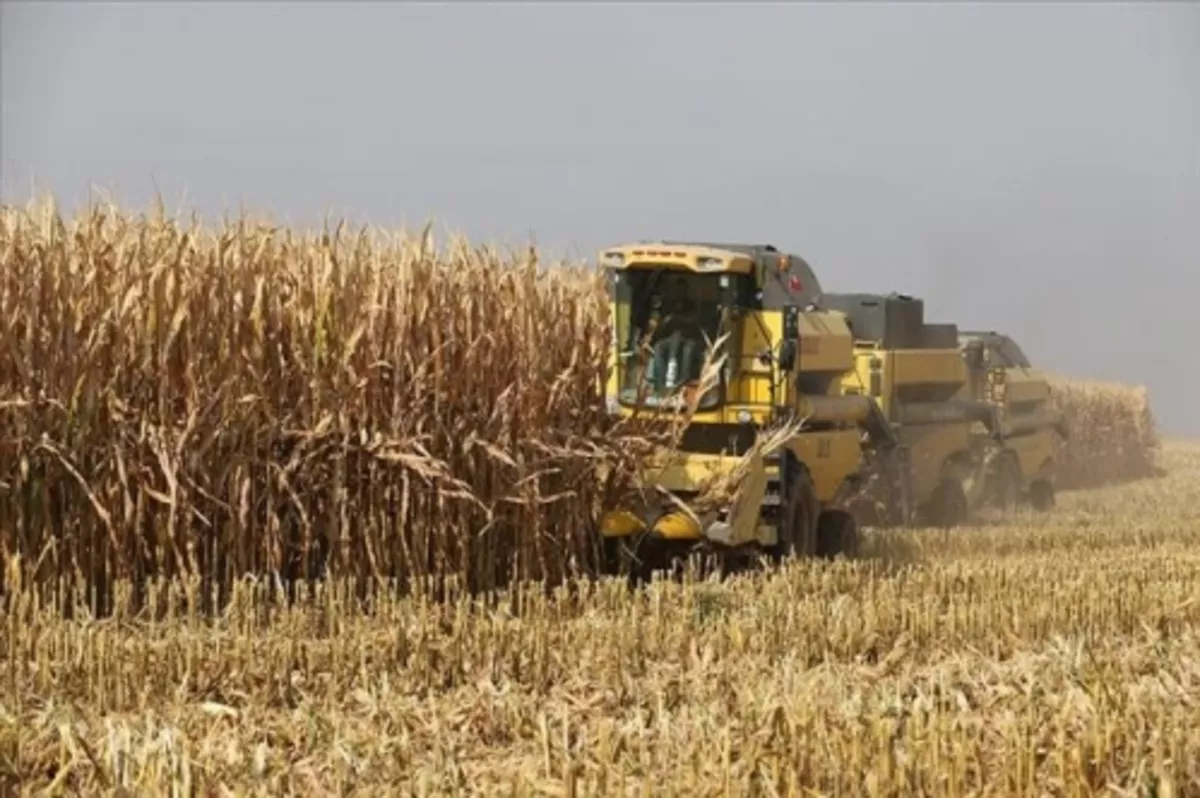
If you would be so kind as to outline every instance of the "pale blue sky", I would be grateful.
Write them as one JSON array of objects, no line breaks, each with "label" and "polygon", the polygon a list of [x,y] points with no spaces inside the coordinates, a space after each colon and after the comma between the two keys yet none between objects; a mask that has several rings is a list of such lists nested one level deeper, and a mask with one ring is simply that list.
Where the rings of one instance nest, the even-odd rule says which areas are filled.
[{"label": "pale blue sky", "polygon": [[6,199],[24,199],[34,183],[73,205],[93,184],[141,205],[158,185],[168,199],[215,214],[243,203],[281,219],[312,224],[327,210],[360,221],[416,225],[430,218],[475,236],[519,243],[531,236],[554,249],[591,257],[604,244],[647,236],[769,242],[807,256],[829,290],[899,290],[923,296],[933,319],[1007,330],[1045,367],[1149,384],[1168,431],[1200,434],[1200,358],[1200,7],[1105,3],[655,5],[322,3],[4,2],[0,6],[0,187]]}]

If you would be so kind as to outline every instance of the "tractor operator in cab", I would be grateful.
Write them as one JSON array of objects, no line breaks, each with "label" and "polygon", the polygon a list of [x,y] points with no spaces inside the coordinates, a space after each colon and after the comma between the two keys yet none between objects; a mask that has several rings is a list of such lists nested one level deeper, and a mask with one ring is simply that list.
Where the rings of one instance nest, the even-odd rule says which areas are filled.
[{"label": "tractor operator in cab", "polygon": [[682,384],[699,380],[705,352],[703,328],[698,317],[697,304],[691,296],[688,279],[677,275],[668,284],[665,303],[662,295],[656,292],[651,300],[654,331],[653,356],[647,377],[656,390],[670,391]]}]

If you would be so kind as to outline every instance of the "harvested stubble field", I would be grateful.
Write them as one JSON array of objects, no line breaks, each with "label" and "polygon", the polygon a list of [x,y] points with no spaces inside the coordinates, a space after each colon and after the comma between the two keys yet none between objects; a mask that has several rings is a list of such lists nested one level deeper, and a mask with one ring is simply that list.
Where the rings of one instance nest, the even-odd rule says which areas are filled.
[{"label": "harvested stubble field", "polygon": [[[633,595],[614,582],[522,587],[498,603],[425,594],[422,579],[447,574],[472,590],[524,578],[560,584],[571,565],[587,570],[596,511],[628,486],[624,466],[657,430],[612,425],[597,389],[607,358],[607,316],[598,283],[580,271],[539,269],[525,255],[345,233],[306,237],[243,222],[213,231],[97,208],[69,221],[38,207],[4,210],[0,222],[0,538],[5,558],[0,787],[55,793],[308,794],[799,794],[1086,794],[1157,788],[1160,794],[1200,793],[1198,583],[1200,446],[1167,446],[1165,478],[1061,495],[1056,512],[946,533],[920,530],[869,537],[861,562],[804,563],[723,583],[659,584]],[[1085,484],[1146,475],[1153,443],[1134,395],[1062,392],[1074,429],[1070,447],[1087,446]],[[311,568],[314,549],[331,577],[315,594],[285,608],[241,575]],[[83,584],[107,597],[101,620],[62,605],[84,599]],[[1142,444],[1143,458],[1107,456],[1115,428]],[[214,620],[202,584],[224,591],[224,612]],[[133,590],[128,578],[168,580]],[[592,482],[600,463],[614,481]]]},{"label": "harvested stubble field", "polygon": [[128,788],[138,794],[281,794],[732,795],[806,794],[877,795],[1185,795],[1200,792],[1200,601],[1200,446],[1166,447],[1169,476],[1094,493],[1068,493],[1049,518],[1019,517],[1000,525],[951,532],[917,531],[870,538],[865,561],[793,564],[777,573],[742,576],[724,583],[657,583],[638,595],[617,584],[587,585],[548,596],[534,589],[491,609],[464,598],[443,602],[380,596],[370,615],[349,598],[354,589],[336,582],[308,602],[269,614],[250,586],[237,588],[229,613],[213,626],[188,613],[148,622],[120,616],[96,622],[64,621],[55,608],[10,603],[4,639],[6,689],[0,710],[0,767],[30,791],[55,784],[54,795]]}]

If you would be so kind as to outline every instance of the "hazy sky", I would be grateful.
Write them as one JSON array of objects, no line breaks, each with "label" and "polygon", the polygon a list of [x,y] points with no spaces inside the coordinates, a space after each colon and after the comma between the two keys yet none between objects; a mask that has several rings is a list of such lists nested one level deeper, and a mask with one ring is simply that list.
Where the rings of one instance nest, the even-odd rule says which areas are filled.
[{"label": "hazy sky", "polygon": [[494,4],[147,2],[1,2],[0,9],[0,186],[6,199],[25,199],[34,185],[73,206],[95,184],[129,203],[146,203],[157,184],[168,201],[216,214],[244,203],[284,221],[313,224],[327,211],[359,221],[417,225],[429,218],[477,237],[520,243],[529,238],[578,256],[619,240],[662,237],[770,242],[809,258],[828,290],[902,291],[924,296],[931,320],[1008,330],[1044,368],[1148,384],[1166,432],[1200,434],[1200,7],[1151,3],[833,4]]}]

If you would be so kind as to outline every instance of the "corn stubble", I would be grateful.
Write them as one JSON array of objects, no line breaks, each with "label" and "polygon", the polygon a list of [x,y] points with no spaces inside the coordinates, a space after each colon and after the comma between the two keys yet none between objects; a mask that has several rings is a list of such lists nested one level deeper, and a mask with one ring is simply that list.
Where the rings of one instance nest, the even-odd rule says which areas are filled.
[{"label": "corn stubble", "polygon": [[[49,207],[5,208],[0,219],[0,536],[5,565],[0,712],[0,792],[63,794],[589,794],[1116,795],[1200,793],[1199,609],[1200,449],[1168,444],[1165,478],[1066,494],[1050,516],[1023,514],[969,530],[867,533],[861,561],[804,562],[723,582],[658,583],[632,594],[617,582],[574,580],[571,569],[590,570],[598,510],[638,487],[631,463],[673,434],[647,422],[615,424],[606,418],[599,389],[609,355],[608,315],[600,284],[581,270],[540,268],[532,255],[342,230],[306,236],[240,221],[212,230],[98,206],[67,223]],[[1072,429],[1062,482],[1090,486],[1154,473],[1150,409],[1128,389],[1063,384],[1058,391]],[[290,605],[275,601],[273,573],[301,576],[319,569],[330,577]],[[483,601],[479,588],[508,585],[503,601]],[[224,591],[221,615],[212,615],[212,589]]]},{"label": "corn stubble", "polygon": [[614,582],[579,581],[569,590],[514,589],[511,600],[487,607],[469,596],[382,595],[365,611],[348,583],[332,579],[312,598],[272,612],[265,588],[241,582],[218,623],[197,614],[196,584],[174,583],[193,607],[142,620],[126,612],[129,591],[122,592],[115,617],[69,621],[30,591],[10,598],[3,638],[5,692],[0,704],[0,771],[31,792],[50,786],[50,794],[160,793],[172,788],[188,794],[802,795],[1080,795],[1195,794],[1200,788],[1198,621],[1200,449],[1169,449],[1171,475],[1102,492],[1067,494],[1050,521],[1032,515],[973,530],[946,546],[941,531],[919,530],[868,539],[863,561],[797,562],[776,571],[719,582],[658,582],[635,594]]}]

